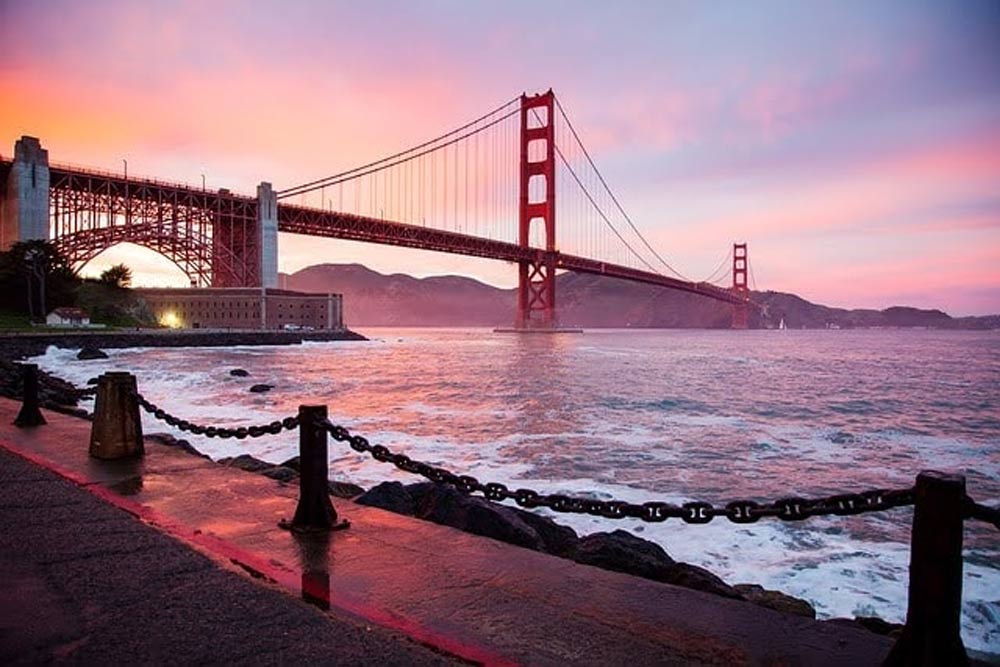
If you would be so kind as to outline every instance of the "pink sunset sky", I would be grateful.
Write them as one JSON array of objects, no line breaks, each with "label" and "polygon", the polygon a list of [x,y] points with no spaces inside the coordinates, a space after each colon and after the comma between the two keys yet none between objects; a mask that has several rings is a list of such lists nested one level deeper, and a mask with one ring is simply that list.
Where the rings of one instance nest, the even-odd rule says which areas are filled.
[{"label": "pink sunset sky", "polygon": [[[165,2],[0,0],[0,153],[8,157],[21,134],[38,136],[54,161],[120,171],[125,158],[131,173],[186,182],[251,193],[262,179],[284,188],[366,163],[447,131],[521,93],[555,89],[601,169],[636,224],[671,264],[695,279],[708,275],[736,240],[748,242],[758,288],[788,291],[830,306],[883,308],[894,304],[943,309],[953,315],[1000,313],[1000,2],[624,2]],[[376,270],[420,275],[465,274],[499,286],[514,286],[516,270],[501,262],[282,234],[278,268],[287,272],[322,262],[360,262]],[[186,284],[185,277],[168,261],[136,247],[119,246],[90,263],[87,274],[123,260],[135,269],[137,284]]]}]

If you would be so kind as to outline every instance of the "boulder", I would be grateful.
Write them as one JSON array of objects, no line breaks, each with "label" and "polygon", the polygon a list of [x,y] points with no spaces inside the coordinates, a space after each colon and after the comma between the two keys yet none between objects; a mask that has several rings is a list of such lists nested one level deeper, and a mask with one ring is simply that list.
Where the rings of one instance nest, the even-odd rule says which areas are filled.
[{"label": "boulder", "polygon": [[538,551],[556,554],[564,553],[574,545],[577,539],[574,531],[551,520],[525,511],[500,505],[461,492],[449,485],[440,485],[428,482],[404,486],[398,482],[387,482],[378,485],[357,499],[357,503],[376,507],[445,525],[461,530]]},{"label": "boulder", "polygon": [[594,533],[580,538],[571,556],[575,562],[643,577],[660,581],[675,562],[663,549],[654,543],[637,537],[623,530],[616,530],[610,533],[604,532]]},{"label": "boulder", "polygon": [[340,498],[354,498],[365,493],[365,489],[355,484],[337,481],[328,481],[328,487],[330,495]]},{"label": "boulder", "polygon": [[268,384],[255,384],[248,389],[252,393],[264,393],[270,391],[275,386]]},{"label": "boulder", "polygon": [[383,482],[363,494],[355,501],[359,504],[375,507],[408,516],[413,516],[415,511],[415,505],[412,497],[401,482]]},{"label": "boulder", "polygon": [[98,348],[93,346],[84,346],[79,352],[77,356],[77,360],[87,360],[106,359],[109,357],[105,352]]},{"label": "boulder", "polygon": [[669,569],[662,581],[670,584],[734,599],[744,600],[742,595],[718,576],[703,568],[691,564],[678,562]]},{"label": "boulder", "polygon": [[263,475],[281,482],[289,482],[297,478],[299,473],[293,469],[282,466],[272,466],[258,471]]},{"label": "boulder", "polygon": [[519,518],[536,532],[543,541],[545,552],[562,557],[569,557],[577,545],[579,538],[575,531],[571,528],[560,524],[549,518],[537,514],[533,512],[516,508],[507,508],[517,514]]},{"label": "boulder", "polygon": [[806,601],[777,591],[769,590],[755,584],[738,584],[732,587],[748,601],[763,607],[789,614],[798,615],[815,619],[816,613],[812,605]]},{"label": "boulder", "polygon": [[570,557],[577,562],[598,567],[735,599],[743,599],[740,594],[720,578],[703,568],[674,561],[659,545],[635,536],[625,530],[616,530],[610,533],[596,533],[585,536],[580,539]]},{"label": "boulder", "polygon": [[544,551],[544,542],[537,533],[511,509],[480,499],[471,497],[448,485],[441,485],[428,482],[412,485],[407,488],[414,500],[417,517],[479,535],[538,551]]},{"label": "boulder", "polygon": [[217,461],[219,464],[241,469],[250,472],[258,473],[276,466],[272,464],[261,460],[247,454],[242,454],[235,457],[222,458]]},{"label": "boulder", "polygon": [[247,377],[251,374],[247,371],[243,369],[237,368],[229,371],[229,376],[240,377]]},{"label": "boulder", "polygon": [[863,628],[877,634],[890,637],[898,637],[904,627],[903,625],[889,622],[877,617],[866,617],[865,616],[852,618],[837,618],[829,619],[822,622],[838,625],[843,625]]},{"label": "boulder", "polygon": [[184,439],[179,439],[168,433],[151,433],[144,436],[147,439],[153,440],[166,446],[175,447],[190,454],[203,458],[210,459],[209,457],[198,450],[188,441]]}]

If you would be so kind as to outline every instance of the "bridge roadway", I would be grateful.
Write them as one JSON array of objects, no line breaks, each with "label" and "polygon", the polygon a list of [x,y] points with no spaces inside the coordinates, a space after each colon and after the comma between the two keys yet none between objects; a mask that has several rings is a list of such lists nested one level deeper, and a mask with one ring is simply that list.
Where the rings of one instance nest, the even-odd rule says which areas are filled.
[{"label": "bridge roadway", "polygon": [[[282,232],[444,252],[510,262],[537,261],[547,257],[544,250],[439,229],[308,207],[278,203],[278,230]],[[119,198],[140,201],[182,201],[188,206],[196,206],[209,213],[257,206],[256,198],[233,193],[228,190],[206,190],[184,184],[141,177],[127,179],[122,175],[69,165],[51,164],[50,169],[50,188],[88,188],[87,192],[99,191]],[[605,276],[649,284],[692,293],[735,305],[750,303],[747,298],[727,289],[720,288],[708,283],[691,282],[653,272],[574,255],[555,252],[554,263],[557,269]],[[0,161],[0,177],[9,169],[10,161]]]},{"label": "bridge roadway", "polygon": [[[89,421],[46,411],[47,426],[21,430],[10,425],[20,404],[0,397],[0,562],[9,578],[0,594],[0,662],[161,663],[218,663],[453,664],[457,661],[494,665],[878,665],[893,642],[865,630],[788,615],[748,603],[600,569],[348,501],[335,500],[336,509],[352,526],[325,539],[296,538],[276,523],[294,512],[298,489],[266,477],[219,465],[147,438],[144,459],[103,462],[88,458]],[[291,598],[302,596],[329,610],[325,619]],[[73,489],[49,473],[17,461],[18,456],[76,483]],[[192,553],[185,556],[185,544],[215,560],[216,566]],[[237,568],[254,576],[242,579],[231,572]]]}]

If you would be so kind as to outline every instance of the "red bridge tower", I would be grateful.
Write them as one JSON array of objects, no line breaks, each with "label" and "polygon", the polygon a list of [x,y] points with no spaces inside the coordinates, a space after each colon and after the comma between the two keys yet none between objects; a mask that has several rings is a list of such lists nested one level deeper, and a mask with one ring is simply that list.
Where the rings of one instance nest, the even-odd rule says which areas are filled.
[{"label": "red bridge tower", "polygon": [[521,95],[520,171],[519,184],[519,245],[523,248],[530,248],[530,235],[532,224],[541,224],[544,229],[545,248],[536,250],[534,259],[519,262],[519,279],[518,300],[515,327],[519,329],[553,329],[557,327],[555,287],[555,180],[554,95],[551,89],[545,93],[533,96]]},{"label": "red bridge tower", "polygon": [[748,329],[748,313],[749,291],[747,280],[748,266],[747,243],[733,245],[733,260],[732,273],[733,281],[732,290],[743,302],[733,305],[732,316],[732,329]]}]

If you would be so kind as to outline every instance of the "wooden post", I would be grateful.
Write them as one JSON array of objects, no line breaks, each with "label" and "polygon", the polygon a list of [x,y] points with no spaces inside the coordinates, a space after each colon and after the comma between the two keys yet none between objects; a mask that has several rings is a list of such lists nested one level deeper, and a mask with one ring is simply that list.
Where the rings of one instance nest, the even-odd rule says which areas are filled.
[{"label": "wooden post", "polygon": [[327,407],[301,405],[298,412],[300,441],[300,496],[294,517],[291,523],[284,521],[279,525],[297,532],[325,532],[342,529],[349,527],[349,521],[338,522],[338,517],[329,496],[328,465],[328,434],[323,424],[327,417]]},{"label": "wooden post", "polygon": [[965,480],[963,476],[925,470],[919,474],[916,481],[914,518],[911,537],[911,560],[906,625],[884,664],[895,666],[968,665],[969,661],[960,634],[960,627],[963,560],[962,555],[964,520]]},{"label": "wooden post", "polygon": [[16,426],[21,428],[39,426],[47,423],[40,411],[39,406],[38,383],[38,367],[34,364],[21,364],[22,384],[22,406],[13,423]]},{"label": "wooden post", "polygon": [[109,372],[99,376],[97,389],[90,445],[90,456],[101,459],[114,459],[144,456],[144,450],[142,428],[137,397],[137,385],[135,376],[121,372]]}]

